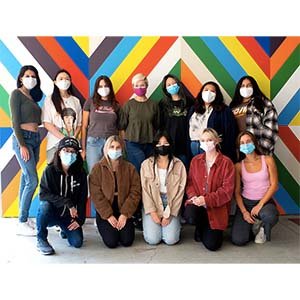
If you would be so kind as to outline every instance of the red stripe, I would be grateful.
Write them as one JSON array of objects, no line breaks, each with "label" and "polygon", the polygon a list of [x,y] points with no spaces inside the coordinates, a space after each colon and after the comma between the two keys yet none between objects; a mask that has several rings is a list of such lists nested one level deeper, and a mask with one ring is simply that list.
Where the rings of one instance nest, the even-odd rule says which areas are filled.
[{"label": "red stripe", "polygon": [[284,143],[292,153],[296,159],[300,162],[300,143],[298,139],[291,130],[288,126],[279,126],[279,135],[282,140]]},{"label": "red stripe", "polygon": [[133,71],[128,77],[124,84],[120,88],[116,94],[116,97],[121,104],[126,102],[130,97],[133,94],[131,80],[133,76],[137,73],[142,73],[147,76],[157,64],[164,55],[177,39],[177,37],[161,37],[154,45],[149,52],[137,67]]},{"label": "red stripe", "polygon": [[246,49],[248,53],[252,56],[255,61],[267,76],[269,79],[270,77],[270,61],[269,57],[264,50],[256,40],[254,37],[237,37],[237,38]]},{"label": "red stripe", "polygon": [[59,44],[54,37],[37,37],[37,39],[41,45],[55,62],[59,67],[67,70],[71,73],[72,77],[72,82],[84,97],[88,99],[89,91],[89,84],[88,80],[78,67],[72,60],[69,56]]}]

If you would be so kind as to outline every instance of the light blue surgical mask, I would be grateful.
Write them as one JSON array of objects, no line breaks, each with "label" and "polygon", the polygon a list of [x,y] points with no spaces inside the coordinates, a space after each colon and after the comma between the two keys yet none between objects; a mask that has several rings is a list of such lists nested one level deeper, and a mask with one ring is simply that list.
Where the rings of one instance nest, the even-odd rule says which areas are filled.
[{"label": "light blue surgical mask", "polygon": [[240,147],[240,152],[244,153],[245,154],[251,154],[255,149],[255,145],[252,143],[249,143],[245,144],[241,144]]},{"label": "light blue surgical mask", "polygon": [[73,153],[61,151],[60,154],[60,156],[62,164],[68,167],[74,163],[76,161],[77,157],[77,153]]},{"label": "light blue surgical mask", "polygon": [[176,83],[172,85],[171,85],[166,88],[168,93],[172,95],[177,94],[178,94],[180,88],[178,84]]},{"label": "light blue surgical mask", "polygon": [[115,160],[122,156],[122,150],[119,150],[109,149],[107,155],[108,153],[109,158],[113,160]]}]

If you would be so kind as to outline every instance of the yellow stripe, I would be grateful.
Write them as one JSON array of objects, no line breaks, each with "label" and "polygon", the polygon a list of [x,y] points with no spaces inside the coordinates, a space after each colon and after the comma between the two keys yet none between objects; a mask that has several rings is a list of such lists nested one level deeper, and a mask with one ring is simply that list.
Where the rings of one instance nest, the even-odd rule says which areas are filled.
[{"label": "yellow stripe", "polygon": [[128,78],[133,71],[140,63],[151,49],[157,41],[158,41],[159,37],[142,37],[139,41],[123,61],[113,74],[112,73],[111,79],[114,85],[114,89],[116,93]]},{"label": "yellow stripe", "polygon": [[89,37],[85,36],[73,36],[73,38],[80,47],[89,58],[90,53],[89,44]]},{"label": "yellow stripe", "polygon": [[0,127],[11,127],[11,121],[9,117],[6,113],[1,107],[0,109],[0,117],[1,115],[0,123]]},{"label": "yellow stripe", "polygon": [[294,118],[292,120],[289,125],[290,126],[300,126],[300,112],[298,112]]},{"label": "yellow stripe", "polygon": [[255,78],[264,94],[270,99],[270,80],[256,63],[254,59],[251,56],[241,44],[236,37],[220,37],[220,39],[230,52],[235,58],[248,75],[252,76]]}]

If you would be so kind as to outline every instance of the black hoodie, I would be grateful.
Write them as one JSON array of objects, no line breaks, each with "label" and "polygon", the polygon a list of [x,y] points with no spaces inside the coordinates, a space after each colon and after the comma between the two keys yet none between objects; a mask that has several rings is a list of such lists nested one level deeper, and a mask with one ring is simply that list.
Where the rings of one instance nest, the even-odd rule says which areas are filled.
[{"label": "black hoodie", "polygon": [[61,170],[53,164],[48,165],[44,171],[41,179],[39,197],[41,201],[47,201],[51,203],[59,210],[61,215],[63,215],[67,212],[69,208],[74,207],[77,209],[78,214],[78,218],[75,219],[80,225],[84,225],[86,213],[87,189],[87,176],[84,170],[80,170],[73,168],[69,168],[69,174],[67,175]]}]

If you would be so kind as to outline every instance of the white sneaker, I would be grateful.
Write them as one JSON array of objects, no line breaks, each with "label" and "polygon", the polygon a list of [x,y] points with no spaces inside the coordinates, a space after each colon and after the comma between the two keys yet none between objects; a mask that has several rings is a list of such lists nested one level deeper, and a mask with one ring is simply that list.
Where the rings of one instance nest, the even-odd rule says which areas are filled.
[{"label": "white sneaker", "polygon": [[34,220],[28,218],[27,221],[28,225],[33,229],[35,230],[36,228],[35,229],[36,225],[36,224]]},{"label": "white sneaker", "polygon": [[17,235],[28,236],[36,236],[36,231],[27,223],[29,222],[22,222],[24,223],[19,222],[17,226],[17,230],[16,233]]},{"label": "white sneaker", "polygon": [[260,244],[262,244],[266,242],[266,235],[264,231],[264,227],[260,227],[260,229],[258,233],[255,238],[255,243]]}]

